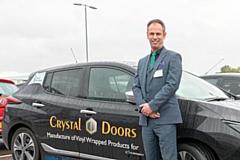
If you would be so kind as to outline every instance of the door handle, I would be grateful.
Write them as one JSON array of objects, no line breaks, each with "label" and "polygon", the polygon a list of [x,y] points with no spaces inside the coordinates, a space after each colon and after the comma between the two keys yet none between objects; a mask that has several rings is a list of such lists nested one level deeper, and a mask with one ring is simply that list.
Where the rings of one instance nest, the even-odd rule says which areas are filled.
[{"label": "door handle", "polygon": [[87,114],[97,114],[97,112],[89,110],[80,110],[80,113]]},{"label": "door handle", "polygon": [[34,102],[33,104],[32,102],[32,106],[38,108],[44,107],[46,105],[43,104]]}]

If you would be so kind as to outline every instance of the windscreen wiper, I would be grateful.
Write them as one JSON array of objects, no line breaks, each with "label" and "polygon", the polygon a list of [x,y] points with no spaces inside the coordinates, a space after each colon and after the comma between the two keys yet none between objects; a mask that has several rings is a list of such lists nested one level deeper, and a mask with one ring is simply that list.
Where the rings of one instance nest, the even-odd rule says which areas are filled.
[{"label": "windscreen wiper", "polygon": [[211,97],[209,98],[205,98],[204,100],[209,102],[212,101],[223,101],[228,99],[230,98],[222,97]]}]

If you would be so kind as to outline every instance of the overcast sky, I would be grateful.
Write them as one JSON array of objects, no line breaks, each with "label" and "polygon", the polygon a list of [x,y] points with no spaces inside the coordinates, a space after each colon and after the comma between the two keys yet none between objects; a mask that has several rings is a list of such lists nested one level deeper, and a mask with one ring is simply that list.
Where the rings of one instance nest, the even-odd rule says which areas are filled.
[{"label": "overcast sky", "polygon": [[[72,3],[81,3],[97,7],[95,10],[87,8],[88,41],[89,61],[101,61],[105,60],[114,61],[137,61],[142,57],[150,53],[149,43],[146,36],[147,22],[152,19],[158,18],[164,21],[166,25],[167,36],[164,45],[167,48],[178,52],[182,55],[183,61],[183,69],[198,75],[203,75],[208,71],[211,73],[219,72],[221,67],[225,65],[229,65],[235,68],[240,66],[240,8],[240,0],[234,0],[165,0],[63,0],[0,0],[0,50],[1,54],[0,61],[1,66],[0,73],[0,77],[20,75],[25,75],[37,70],[63,64],[76,63],[71,48],[72,48],[78,62],[86,62],[85,14],[83,6],[76,6]],[[209,70],[215,65],[217,65],[210,72]]]}]

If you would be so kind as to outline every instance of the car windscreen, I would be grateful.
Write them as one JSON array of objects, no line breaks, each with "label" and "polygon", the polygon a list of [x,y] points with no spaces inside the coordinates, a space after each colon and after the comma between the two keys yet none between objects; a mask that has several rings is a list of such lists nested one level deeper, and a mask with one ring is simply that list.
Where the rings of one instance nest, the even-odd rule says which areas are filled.
[{"label": "car windscreen", "polygon": [[203,100],[214,98],[223,98],[228,99],[229,97],[221,90],[215,86],[202,79],[187,72],[183,72],[180,85],[179,88],[176,93],[178,96],[183,97],[194,99],[198,99]]},{"label": "car windscreen", "polygon": [[0,82],[0,94],[2,95],[9,96],[16,92],[18,89],[18,87],[16,85],[8,83],[2,82]]}]

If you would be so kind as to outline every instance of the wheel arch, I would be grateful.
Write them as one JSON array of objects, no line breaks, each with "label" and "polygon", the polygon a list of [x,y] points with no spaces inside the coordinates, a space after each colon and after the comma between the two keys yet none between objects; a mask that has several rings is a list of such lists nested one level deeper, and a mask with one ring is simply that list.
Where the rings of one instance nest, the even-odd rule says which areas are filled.
[{"label": "wheel arch", "polygon": [[13,125],[9,131],[8,138],[8,147],[10,151],[11,149],[11,143],[13,136],[17,129],[22,128],[24,127],[29,129],[30,131],[34,133],[32,129],[30,129],[32,128],[27,125],[22,123],[18,123],[14,125]]}]

